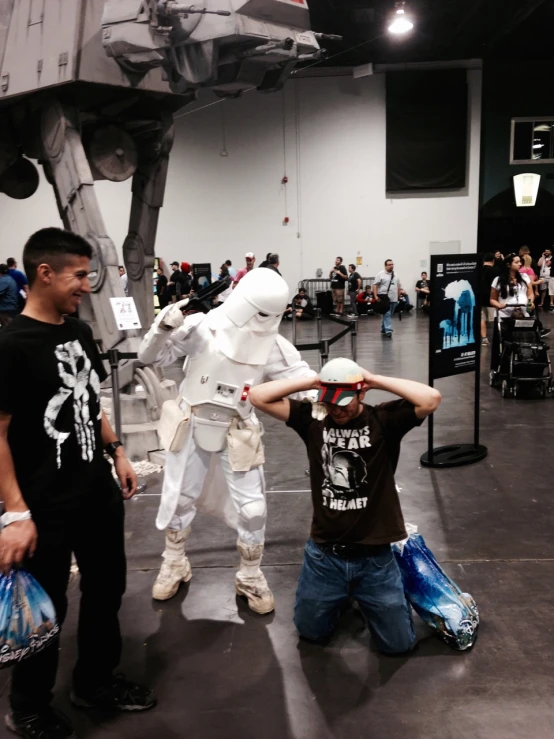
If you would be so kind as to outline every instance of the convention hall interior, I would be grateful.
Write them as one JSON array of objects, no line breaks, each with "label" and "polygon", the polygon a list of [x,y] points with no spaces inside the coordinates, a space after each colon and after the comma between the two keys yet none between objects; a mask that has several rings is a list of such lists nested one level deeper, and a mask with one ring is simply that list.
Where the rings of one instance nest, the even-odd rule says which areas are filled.
[{"label": "convention hall interior", "polygon": [[[262,565],[276,608],[263,616],[236,592],[237,532],[218,518],[200,512],[195,519],[185,549],[192,568],[191,580],[165,601],[152,598],[162,559],[164,532],[155,526],[164,480],[165,453],[158,432],[162,398],[137,360],[120,366],[115,404],[110,363],[101,393],[139,477],[140,492],[125,503],[126,589],[120,613],[124,656],[118,669],[156,691],[157,707],[125,716],[103,710],[80,710],[68,699],[77,652],[80,573],[74,562],[68,589],[69,608],[60,643],[55,702],[83,739],[551,739],[554,736],[554,492],[543,472],[550,457],[547,435],[554,430],[553,382],[549,356],[550,293],[554,293],[544,268],[554,248],[554,3],[549,0],[200,0],[196,5],[120,0],[112,29],[102,0],[0,0],[0,171],[9,147],[3,147],[6,126],[29,133],[43,114],[37,106],[24,112],[27,97],[37,89],[63,101],[95,45],[104,61],[122,69],[108,99],[91,72],[90,82],[74,82],[85,151],[98,158],[91,180],[78,187],[94,191],[101,218],[92,237],[80,217],[59,215],[77,197],[71,187],[60,195],[63,175],[39,148],[25,148],[23,160],[37,166],[36,186],[0,174],[0,264],[12,257],[22,270],[23,247],[30,235],[43,227],[71,227],[94,243],[94,270],[102,271],[104,240],[110,239],[131,283],[138,273],[148,289],[148,302],[137,300],[143,329],[134,344],[118,345],[134,353],[162,305],[155,281],[189,266],[191,277],[219,281],[228,259],[234,272],[255,258],[254,273],[269,256],[289,288],[289,304],[302,288],[314,313],[298,314],[278,326],[317,374],[327,359],[351,358],[370,373],[430,384],[440,391],[442,403],[431,417],[403,438],[395,476],[404,521],[416,526],[454,595],[470,594],[479,613],[470,648],[457,648],[434,625],[413,611],[417,647],[408,653],[381,654],[358,605],[352,598],[342,608],[337,629],[325,645],[301,639],[293,621],[295,596],[312,518],[309,460],[297,432],[262,411],[267,531]],[[284,24],[299,40],[271,42],[259,53],[285,59],[308,38],[325,52],[301,53],[288,65],[281,61],[259,82],[256,49],[251,45],[237,55],[254,81],[219,88],[207,81],[169,93],[142,90],[146,68],[116,61],[116,43],[105,53],[109,32],[137,25],[147,34],[149,16],[161,8],[173,22],[201,26],[217,16],[200,12],[226,11],[226,24],[243,14],[270,29],[274,14],[286,9]],[[150,107],[166,106],[174,125],[172,146],[165,153],[166,180],[155,215],[130,217],[141,195],[156,200],[123,150],[137,130],[127,118],[117,154],[100,141],[100,153],[86,132],[98,100],[114,121],[150,94]],[[501,270],[508,254],[518,254],[534,275],[532,343],[507,339],[500,318],[493,314],[481,334],[482,261],[491,254]],[[444,264],[467,268],[474,287],[472,325],[464,343],[440,305],[445,300]],[[385,332],[371,287],[389,259],[405,295]],[[17,41],[36,32],[36,52],[28,64],[6,66],[18,12],[26,17]],[[342,314],[329,280],[339,256],[344,267],[352,265],[361,282],[349,291]],[[164,367],[161,387],[174,395],[183,379],[183,358]],[[85,20],[76,45],[65,25],[94,5],[98,26],[92,32]],[[9,712],[11,668],[0,670],[0,713]],[[79,316],[91,324],[100,351],[112,350],[98,334],[100,304]],[[68,74],[66,80],[50,76],[46,31],[64,41],[54,49],[55,74]],[[394,398],[382,389],[368,390],[364,403],[376,405]],[[11,98],[25,68],[35,76]],[[436,356],[456,350],[450,372]],[[543,358],[540,375],[519,366]],[[121,176],[102,173],[119,157]],[[103,630],[103,606],[99,601],[96,628]],[[430,293],[416,287],[425,272]],[[158,67],[147,73],[168,83]],[[102,528],[97,531],[98,547],[104,546]],[[449,447],[444,458],[431,450]]]}]

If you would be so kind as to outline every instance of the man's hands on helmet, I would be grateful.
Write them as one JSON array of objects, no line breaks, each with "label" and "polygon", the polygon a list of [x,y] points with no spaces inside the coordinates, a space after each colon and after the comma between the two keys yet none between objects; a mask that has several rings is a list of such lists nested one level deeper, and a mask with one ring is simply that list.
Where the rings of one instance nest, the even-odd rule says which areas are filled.
[{"label": "man's hands on helmet", "polygon": [[189,303],[189,298],[187,298],[167,307],[160,318],[159,327],[168,331],[179,328],[183,325],[185,318],[183,311]]},{"label": "man's hands on helmet", "polygon": [[317,374],[310,378],[309,379],[309,386],[305,389],[308,390],[318,390],[321,388],[321,384],[319,376]]}]

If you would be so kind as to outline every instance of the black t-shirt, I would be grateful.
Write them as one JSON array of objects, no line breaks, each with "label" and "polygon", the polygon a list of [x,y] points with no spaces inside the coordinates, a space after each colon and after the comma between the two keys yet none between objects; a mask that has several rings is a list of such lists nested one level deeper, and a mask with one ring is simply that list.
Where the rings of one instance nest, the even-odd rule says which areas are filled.
[{"label": "black t-shirt", "polygon": [[157,279],[156,286],[156,290],[159,297],[164,294],[168,286],[168,278],[164,275],[159,275]]},{"label": "black t-shirt", "polygon": [[375,407],[365,406],[359,417],[344,425],[335,424],[328,416],[322,421],[312,419],[312,404],[291,400],[288,426],[294,429],[306,443],[309,461],[313,507],[314,511],[310,537],[317,543],[357,543],[369,545],[381,545],[401,540],[407,536],[394,477],[399,456],[401,439],[409,431],[423,422],[415,414],[414,406],[405,400],[392,401]]},{"label": "black t-shirt", "polygon": [[499,275],[499,271],[496,266],[483,265],[482,271],[481,294],[481,303],[482,307],[491,307],[490,300],[491,288],[493,280]]},{"label": "black t-shirt", "polygon": [[180,270],[176,270],[171,274],[170,281],[174,284],[169,286],[170,294],[175,295],[177,294],[177,287],[179,287],[179,293],[182,294],[183,276]]},{"label": "black t-shirt", "polygon": [[429,280],[418,280],[416,283],[416,288],[422,289],[425,288],[429,289],[430,287]]},{"label": "black t-shirt", "polygon": [[[331,289],[344,289],[346,281],[337,275],[332,275],[331,280]],[[342,274],[347,276],[347,271],[344,265],[338,265],[340,266],[333,268]]]},{"label": "black t-shirt", "polygon": [[8,440],[15,467],[16,477],[24,498],[31,511],[49,512],[62,509],[72,509],[88,495],[95,501],[113,493],[113,481],[108,464],[104,458],[101,434],[100,384],[107,376],[99,357],[90,327],[78,319],[66,318],[63,324],[55,325],[19,315],[0,334],[0,410],[11,415]]},{"label": "black t-shirt", "polygon": [[357,291],[358,287],[358,282],[361,278],[361,277],[357,271],[356,271],[349,275],[348,282],[348,288],[350,292],[352,292]]}]

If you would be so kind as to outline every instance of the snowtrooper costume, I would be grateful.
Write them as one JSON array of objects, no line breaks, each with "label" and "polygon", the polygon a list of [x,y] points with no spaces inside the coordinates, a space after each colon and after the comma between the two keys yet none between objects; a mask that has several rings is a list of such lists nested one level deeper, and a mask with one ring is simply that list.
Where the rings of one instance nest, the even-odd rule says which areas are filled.
[{"label": "snowtrooper costume", "polygon": [[279,323],[288,301],[289,291],[286,282],[273,270],[257,269],[244,276],[224,304],[206,314],[183,315],[184,301],[164,309],[144,338],[139,350],[139,358],[144,363],[165,366],[186,355],[180,395],[191,410],[184,444],[178,452],[167,452],[161,502],[156,522],[158,529],[167,529],[163,564],[153,589],[153,597],[161,601],[174,596],[181,582],[188,582],[192,576],[190,564],[185,554],[185,542],[198,509],[218,515],[236,528],[241,562],[235,581],[237,593],[246,596],[250,608],[257,613],[268,613],[274,609],[274,597],[260,568],[263,551],[266,517],[261,429],[248,397],[250,388],[265,381],[315,375],[292,345],[278,334]]}]

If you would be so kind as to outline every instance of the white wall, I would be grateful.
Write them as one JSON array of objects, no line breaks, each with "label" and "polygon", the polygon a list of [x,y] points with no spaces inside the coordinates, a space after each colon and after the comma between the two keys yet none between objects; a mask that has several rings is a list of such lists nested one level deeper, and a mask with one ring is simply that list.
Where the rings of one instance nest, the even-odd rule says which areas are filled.
[{"label": "white wall", "polygon": [[[375,275],[386,257],[394,258],[401,281],[412,285],[421,273],[421,261],[428,259],[430,241],[461,241],[462,252],[475,251],[477,234],[481,89],[481,71],[468,71],[470,95],[470,139],[468,186],[462,193],[385,198],[385,78],[382,74],[357,80],[346,77],[291,80],[282,94],[266,95],[252,92],[235,101],[226,101],[178,118],[165,201],[160,220],[156,253],[167,260],[210,261],[214,269],[227,258],[242,267],[244,252],[254,250],[260,262],[269,250],[281,254],[282,273],[293,287],[300,278],[313,277],[318,266],[328,273],[337,255],[352,263],[358,253],[363,257],[362,274]],[[19,256],[26,237],[39,227],[59,224],[54,197],[45,181],[29,201],[17,202],[0,195],[1,257]],[[130,182],[119,184],[100,182],[96,184],[108,231],[120,251],[126,232],[130,200]],[[289,180],[286,191],[290,224],[282,225],[285,214],[285,188],[280,184],[285,170]],[[228,157],[221,157],[224,128]]]}]

